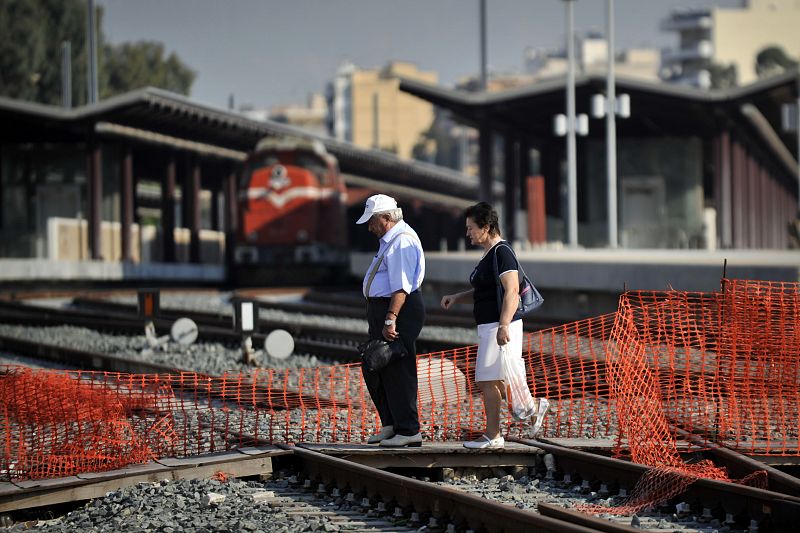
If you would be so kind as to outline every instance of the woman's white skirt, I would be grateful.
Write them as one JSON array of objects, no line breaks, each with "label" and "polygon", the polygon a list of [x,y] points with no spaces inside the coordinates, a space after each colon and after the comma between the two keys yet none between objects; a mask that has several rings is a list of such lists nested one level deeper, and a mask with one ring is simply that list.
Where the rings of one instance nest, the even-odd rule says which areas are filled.
[{"label": "woman's white skirt", "polygon": [[[504,380],[504,375],[499,346],[496,339],[499,322],[479,324],[477,330],[479,341],[475,367],[475,382],[487,381]],[[511,322],[509,326],[510,341],[503,347],[510,356],[522,357],[522,346],[523,334],[522,319]]]}]

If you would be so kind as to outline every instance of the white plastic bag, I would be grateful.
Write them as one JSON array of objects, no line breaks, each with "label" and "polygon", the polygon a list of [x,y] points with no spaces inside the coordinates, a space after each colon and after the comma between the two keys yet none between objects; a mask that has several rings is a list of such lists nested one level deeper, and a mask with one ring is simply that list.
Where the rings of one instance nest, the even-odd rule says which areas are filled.
[{"label": "white plastic bag", "polygon": [[525,365],[522,357],[515,357],[509,354],[506,346],[500,346],[500,351],[504,374],[508,405],[513,418],[518,421],[524,421],[531,417],[536,411],[536,403],[530,392],[527,382]]}]

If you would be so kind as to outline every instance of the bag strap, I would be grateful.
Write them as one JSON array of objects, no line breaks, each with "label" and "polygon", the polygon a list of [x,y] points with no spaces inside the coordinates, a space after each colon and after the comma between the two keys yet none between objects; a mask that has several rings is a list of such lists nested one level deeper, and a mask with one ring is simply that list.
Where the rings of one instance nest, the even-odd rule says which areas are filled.
[{"label": "bag strap", "polygon": [[365,298],[369,298],[369,291],[379,268],[380,268],[385,256],[393,242],[402,235],[406,235],[412,238],[416,242],[421,244],[418,238],[413,232],[399,232],[391,238],[384,251],[380,256],[370,272],[365,288],[363,292]]},{"label": "bag strap", "polygon": [[498,311],[502,313],[502,302],[504,290],[502,283],[499,278],[499,271],[497,255],[497,250],[501,247],[507,247],[511,252],[517,265],[518,277],[518,284],[521,284],[526,276],[521,264],[512,248],[505,242],[502,241],[496,245],[493,258],[494,276],[497,282],[497,297]]},{"label": "bag strap", "polygon": [[[512,248],[505,242],[498,243],[497,249],[502,246],[508,248],[511,252],[517,264],[518,275],[521,283],[526,275],[522,266],[516,254]],[[496,249],[495,252],[495,269],[497,272],[497,264]]]}]

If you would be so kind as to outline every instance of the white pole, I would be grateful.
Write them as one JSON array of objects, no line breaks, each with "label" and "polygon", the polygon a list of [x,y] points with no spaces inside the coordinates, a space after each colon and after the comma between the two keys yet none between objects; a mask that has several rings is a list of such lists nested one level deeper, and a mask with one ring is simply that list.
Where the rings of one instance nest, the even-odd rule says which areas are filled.
[{"label": "white pole", "polygon": [[480,28],[480,91],[486,91],[487,89],[488,78],[487,69],[487,19],[486,0],[480,0],[479,8]]},{"label": "white pole", "polygon": [[607,170],[607,186],[609,248],[618,248],[618,215],[617,196],[616,127],[615,60],[614,11],[614,0],[607,0],[607,41],[608,47],[607,58],[607,99],[606,112]]},{"label": "white pole", "polygon": [[567,18],[566,24],[568,65],[567,84],[567,158],[568,169],[567,190],[568,197],[567,214],[568,245],[573,248],[578,246],[577,188],[576,163],[575,100],[575,63],[574,40],[574,0],[566,0]]}]

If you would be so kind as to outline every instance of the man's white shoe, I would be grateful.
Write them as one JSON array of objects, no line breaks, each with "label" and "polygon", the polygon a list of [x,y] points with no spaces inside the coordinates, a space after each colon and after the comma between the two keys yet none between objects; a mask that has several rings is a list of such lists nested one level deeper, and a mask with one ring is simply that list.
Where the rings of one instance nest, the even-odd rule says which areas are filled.
[{"label": "man's white shoe", "polygon": [[537,409],[535,415],[535,420],[532,427],[530,438],[535,438],[541,429],[544,422],[545,416],[548,411],[550,406],[550,402],[544,398],[539,398]]},{"label": "man's white shoe", "polygon": [[383,426],[379,432],[375,434],[370,436],[367,441],[368,444],[373,444],[378,443],[395,435],[394,431],[393,426]]},{"label": "man's white shoe", "polygon": [[422,440],[421,433],[417,433],[416,435],[408,436],[397,434],[390,438],[380,441],[380,447],[420,447],[422,444]]},{"label": "man's white shoe", "polygon": [[463,443],[463,447],[471,449],[504,449],[504,439],[501,435],[491,440],[485,435],[481,435],[476,441],[467,441]]}]

